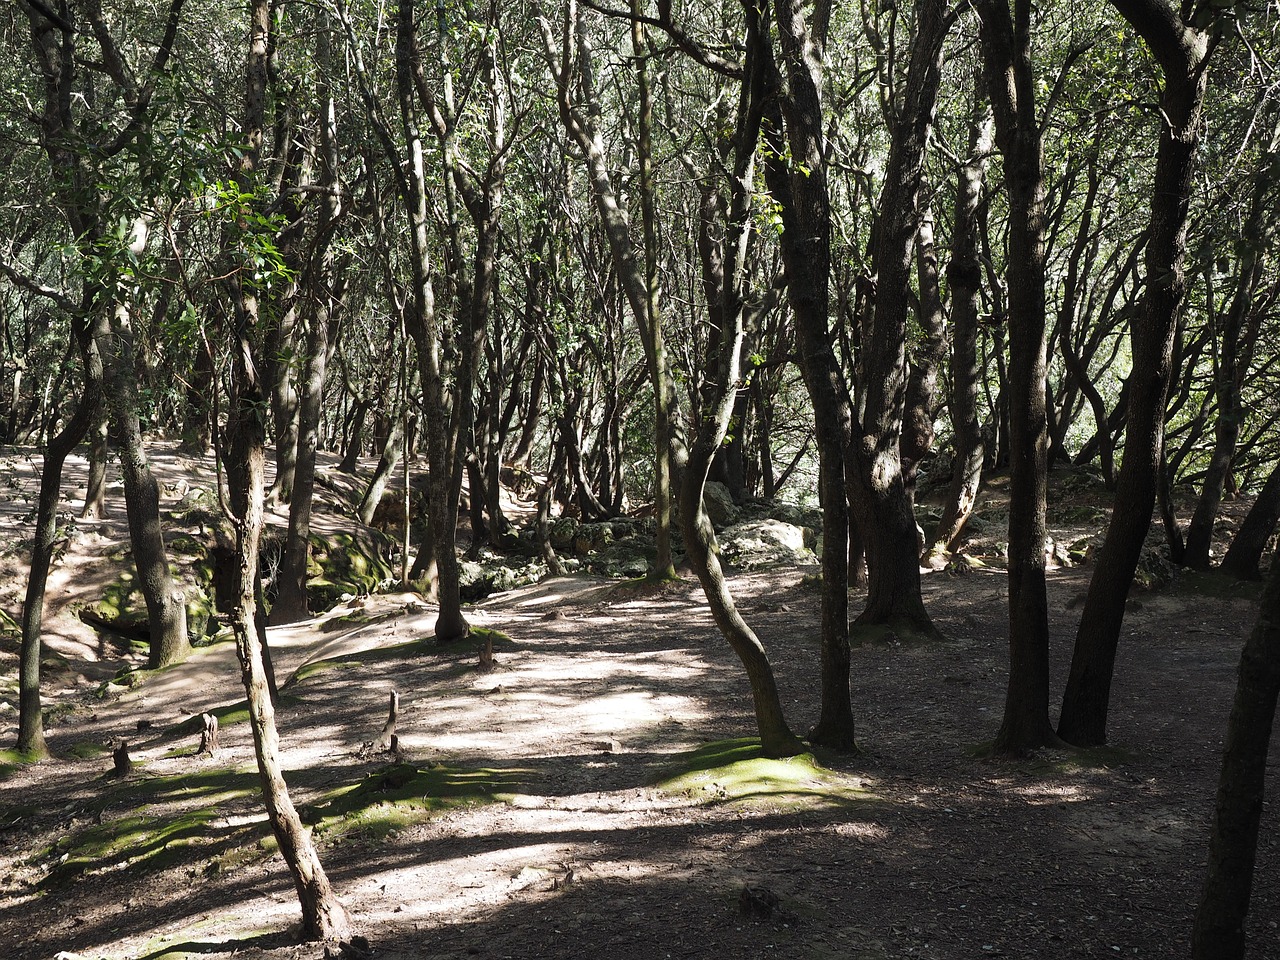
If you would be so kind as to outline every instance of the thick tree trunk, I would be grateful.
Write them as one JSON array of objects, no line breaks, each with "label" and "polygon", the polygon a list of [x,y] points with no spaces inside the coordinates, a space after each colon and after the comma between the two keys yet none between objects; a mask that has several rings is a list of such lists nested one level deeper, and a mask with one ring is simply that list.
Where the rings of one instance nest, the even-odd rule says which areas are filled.
[{"label": "thick tree trunk", "polygon": [[[937,636],[920,594],[919,547],[908,479],[903,473],[904,457],[913,465],[923,451],[910,448],[915,436],[904,436],[905,417],[908,391],[906,337],[914,247],[920,224],[919,198],[925,157],[939,85],[943,42],[947,32],[945,0],[920,0],[916,5],[916,28],[900,114],[893,126],[873,250],[876,295],[871,321],[862,341],[863,381],[865,388],[855,464],[849,475],[849,497],[867,556],[869,597],[857,625],[882,625],[930,637]],[[926,419],[932,432],[932,412],[911,411]]]},{"label": "thick tree trunk", "polygon": [[[151,472],[139,424],[137,385],[134,372],[133,335],[129,308],[122,298],[113,303],[109,330],[104,322],[95,324],[103,360],[109,410],[118,438],[132,556],[148,611],[150,653],[147,664],[154,669],[184,660],[190,653],[184,597],[171,572],[160,520],[159,487]],[[121,289],[117,297],[128,295]]]},{"label": "thick tree trunk", "polygon": [[1192,935],[1192,960],[1241,960],[1245,955],[1245,921],[1249,906],[1260,820],[1263,812],[1268,753],[1280,689],[1280,564],[1274,564],[1261,604],[1258,621],[1244,647],[1240,661],[1237,687],[1228,725],[1209,846],[1208,867]]},{"label": "thick tree trunk", "polygon": [[1208,53],[1207,36],[1184,27],[1160,0],[1115,0],[1116,5],[1145,39],[1160,61],[1165,80],[1151,214],[1144,299],[1131,330],[1133,360],[1123,462],[1119,472],[1112,516],[1090,585],[1078,632],[1058,728],[1061,737],[1080,746],[1105,744],[1111,682],[1127,597],[1150,523],[1164,457],[1164,427],[1176,329],[1185,290],[1184,265],[1188,209],[1207,73],[1204,61]]}]

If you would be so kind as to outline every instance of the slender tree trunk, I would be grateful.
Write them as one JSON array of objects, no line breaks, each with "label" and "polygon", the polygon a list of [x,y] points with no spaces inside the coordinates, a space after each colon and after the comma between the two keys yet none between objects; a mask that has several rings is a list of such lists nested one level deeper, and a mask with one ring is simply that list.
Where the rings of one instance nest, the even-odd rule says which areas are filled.
[{"label": "slender tree trunk", "polygon": [[[1242,388],[1253,354],[1257,325],[1261,320],[1260,312],[1253,310],[1253,302],[1263,275],[1264,228],[1267,217],[1266,201],[1273,185],[1273,173],[1268,169],[1257,173],[1248,216],[1241,239],[1237,242],[1238,272],[1234,294],[1225,314],[1216,361],[1214,388],[1218,406],[1213,450],[1200,495],[1187,534],[1182,560],[1188,567],[1205,570],[1209,568],[1214,529],[1224,488],[1231,469],[1244,416]],[[1278,137],[1273,136],[1268,154],[1273,156]]]},{"label": "slender tree trunk", "polygon": [[978,417],[978,399],[982,373],[978,357],[979,316],[981,311],[981,268],[977,245],[977,211],[982,199],[988,160],[992,149],[993,119],[978,88],[974,90],[975,114],[970,131],[969,157],[958,172],[952,256],[946,271],[951,295],[951,322],[952,328],[950,412],[955,449],[952,479],[933,543],[927,551],[926,562],[935,567],[945,563],[945,556],[956,549],[978,496],[985,454],[981,424]]},{"label": "slender tree trunk", "polygon": [[[269,821],[293,880],[302,912],[302,939],[336,941],[350,938],[351,921],[332,889],[319,860],[309,832],[303,826],[287,790],[279,759],[279,743],[259,626],[259,555],[264,519],[265,481],[265,410],[267,403],[255,353],[259,322],[259,304],[249,283],[248,264],[240,263],[241,271],[231,274],[230,283],[234,309],[232,337],[232,392],[229,429],[236,482],[231,491],[231,512],[236,534],[237,584],[232,621],[247,700],[260,780]],[[250,0],[249,49],[246,65],[245,130],[246,147],[239,159],[238,180],[242,191],[252,195],[258,172],[266,101],[271,0]],[[232,249],[231,254],[239,260],[243,255]],[[238,229],[252,229],[245,222]]]},{"label": "slender tree trunk", "polygon": [[80,516],[85,519],[101,519],[107,516],[105,501],[106,477],[106,467],[109,454],[109,428],[107,411],[104,404],[96,414],[89,435],[90,444],[89,471],[86,487],[85,501]]},{"label": "slender tree trunk", "polygon": [[1113,0],[1147,42],[1160,63],[1165,80],[1147,256],[1147,280],[1143,302],[1130,330],[1133,356],[1124,458],[1118,477],[1112,516],[1090,585],[1078,632],[1058,728],[1060,736],[1072,743],[1083,746],[1105,743],[1111,683],[1127,596],[1152,517],[1160,471],[1164,462],[1164,427],[1176,329],[1185,290],[1184,270],[1188,208],[1206,84],[1207,35],[1185,27],[1162,0]]},{"label": "slender tree trunk", "polygon": [[[848,634],[849,522],[846,477],[856,471],[853,412],[828,323],[831,221],[826,172],[821,93],[821,34],[812,34],[795,0],[775,0],[774,7],[781,64],[769,53],[767,111],[764,130],[771,152],[766,169],[768,186],[782,209],[781,252],[788,276],[787,295],[794,317],[801,370],[814,411],[823,522],[821,635],[821,703],[819,720],[809,735],[812,742],[840,749],[854,749],[855,731],[849,685],[850,655]],[[768,26],[760,25],[762,38]]]},{"label": "slender tree trunk", "polygon": [[417,70],[415,0],[400,0],[397,19],[396,70],[402,125],[408,149],[407,194],[414,296],[407,312],[407,325],[416,342],[424,397],[424,426],[428,463],[428,510],[436,572],[435,580],[439,606],[435,629],[436,641],[443,644],[466,636],[471,628],[462,613],[456,541],[458,502],[454,479],[455,459],[449,440],[449,415],[442,364],[442,329],[436,312],[428,228],[430,223],[424,150],[414,79]]},{"label": "slender tree trunk", "polygon": [[111,308],[110,327],[101,322],[95,324],[103,360],[109,411],[119,437],[119,452],[133,559],[148,612],[150,650],[148,664],[153,669],[181,661],[191,653],[187,628],[185,599],[172,574],[161,528],[158,485],[151,472],[139,424],[132,327],[126,291],[120,289]]},{"label": "slender tree trunk", "polygon": [[1191,960],[1244,960],[1246,943],[1244,926],[1249,907],[1260,820],[1266,805],[1264,801],[1268,754],[1280,688],[1280,564],[1274,563],[1261,604],[1258,620],[1243,649],[1238,674],[1238,683],[1228,725],[1210,840],[1207,872],[1192,934]]},{"label": "slender tree trunk", "polygon": [[[57,515],[61,500],[61,482],[66,458],[81,440],[96,416],[102,403],[102,363],[98,348],[80,316],[72,316],[72,326],[84,363],[84,386],[74,411],[61,432],[50,438],[43,457],[35,534],[23,609],[19,669],[19,719],[16,749],[27,757],[38,759],[48,756],[45,740],[40,688],[43,613],[47,583],[57,539]],[[85,312],[93,310],[92,298],[86,294],[81,304]]]},{"label": "slender tree trunk", "polygon": [[[308,321],[297,414],[297,448],[285,548],[278,576],[279,591],[271,613],[271,622],[277,624],[296,622],[309,616],[307,588],[311,514],[316,470],[316,461],[330,333],[337,320],[345,293],[345,281],[334,273],[343,269],[333,263],[332,253],[327,249],[320,255],[325,262],[321,272],[318,303]],[[327,224],[341,214],[335,198],[323,218]],[[330,100],[330,121],[333,117]]]}]

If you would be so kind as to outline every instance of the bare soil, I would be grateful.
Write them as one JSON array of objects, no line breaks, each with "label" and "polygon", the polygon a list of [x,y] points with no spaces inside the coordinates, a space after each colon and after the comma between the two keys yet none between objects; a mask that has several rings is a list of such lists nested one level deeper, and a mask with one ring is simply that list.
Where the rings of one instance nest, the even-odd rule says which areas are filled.
[{"label": "bare soil", "polygon": [[[861,753],[822,757],[824,780],[760,782],[742,797],[723,776],[687,793],[656,788],[693,748],[753,733],[747,684],[692,581],[653,591],[582,577],[548,581],[492,598],[468,610],[473,625],[500,630],[496,671],[478,670],[476,643],[437,649],[429,642],[434,610],[413,594],[360,598],[300,626],[270,630],[280,679],[284,761],[296,799],[322,816],[338,788],[385,774],[392,759],[361,748],[382,728],[389,690],[402,694],[399,736],[406,763],[440,772],[473,801],[394,820],[394,803],[375,805],[342,830],[317,828],[326,868],[376,958],[798,957],[1185,957],[1206,854],[1205,843],[1239,649],[1256,616],[1255,592],[1185,575],[1130,602],[1112,697],[1110,749],[1091,753],[1046,752],[1016,762],[979,759],[998,725],[1008,668],[1004,572],[998,567],[1000,489],[984,500],[986,528],[971,550],[990,564],[966,574],[924,578],[928,606],[948,641],[854,648],[852,677]],[[318,958],[319,945],[296,945],[297,904],[254,795],[253,755],[246,723],[226,722],[215,758],[193,756],[198,713],[242,700],[233,644],[219,643],[185,663],[100,700],[96,690],[130,655],[69,614],[117,574],[126,537],[118,489],[109,498],[112,520],[77,524],[50,585],[47,646],[64,664],[47,677],[54,761],[0,767],[0,954],[10,958]],[[801,733],[817,714],[818,593],[801,579],[812,569],[738,573],[732,589],[771,654],[792,723]],[[7,450],[0,478],[0,609],[18,619],[38,458]],[[1265,811],[1251,914],[1251,956],[1280,959],[1280,848],[1274,799]],[[1090,565],[1050,570],[1055,697],[1062,688]],[[12,744],[16,642],[11,628],[0,649],[0,742]],[[1086,510],[1050,512],[1055,539],[1068,543],[1101,529]],[[156,462],[165,481],[210,481],[207,466],[166,452]],[[128,739],[135,771],[111,777],[111,746]],[[83,461],[68,468],[67,509],[78,507]],[[1073,493],[1070,506],[1105,505],[1105,495]]]}]

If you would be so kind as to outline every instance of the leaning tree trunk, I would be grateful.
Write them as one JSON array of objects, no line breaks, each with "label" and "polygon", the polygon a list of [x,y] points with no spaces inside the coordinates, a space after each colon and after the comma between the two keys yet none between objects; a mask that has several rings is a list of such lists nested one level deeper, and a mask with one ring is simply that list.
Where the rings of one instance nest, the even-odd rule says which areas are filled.
[{"label": "leaning tree trunk", "polygon": [[1248,912],[1261,814],[1266,806],[1264,802],[1268,752],[1280,689],[1280,564],[1274,564],[1261,604],[1258,621],[1243,649],[1239,667],[1237,688],[1228,726],[1209,847],[1208,868],[1192,934],[1192,960],[1241,960],[1245,955],[1245,920]]},{"label": "leaning tree trunk", "polygon": [[1162,0],[1112,0],[1157,55],[1165,80],[1152,204],[1144,299],[1131,330],[1133,359],[1123,461],[1119,472],[1111,520],[1092,579],[1080,622],[1058,728],[1061,738],[1080,746],[1105,744],[1111,684],[1127,596],[1151,521],[1159,477],[1164,465],[1164,432],[1167,393],[1172,374],[1174,339],[1186,286],[1184,272],[1188,209],[1207,78],[1208,35],[1183,26]]},{"label": "leaning tree trunk", "polygon": [[1240,579],[1255,580],[1261,579],[1260,562],[1268,541],[1280,515],[1280,463],[1272,471],[1238,530],[1219,568],[1220,571]]},{"label": "leaning tree trunk", "polygon": [[[302,939],[334,941],[350,938],[351,920],[330,886],[311,839],[290,799],[280,766],[278,737],[264,658],[257,598],[260,582],[259,555],[264,519],[265,479],[265,426],[263,412],[268,406],[254,350],[259,320],[259,304],[248,279],[248,263],[229,277],[235,318],[232,339],[232,394],[228,430],[231,439],[230,456],[235,465],[230,507],[236,535],[237,579],[232,619],[265,806],[279,848],[293,878],[302,912]],[[252,0],[246,76],[245,149],[239,158],[238,181],[242,192],[252,196],[257,178],[266,100],[271,0]],[[232,259],[243,259],[243,254],[231,249]]]},{"label": "leaning tree trunk", "polygon": [[[191,652],[187,626],[185,599],[171,571],[161,528],[158,485],[150,469],[139,423],[137,385],[134,373],[133,330],[123,288],[111,308],[111,324],[95,323],[103,359],[109,410],[119,438],[119,451],[132,553],[148,612],[149,635],[149,668],[159,668],[185,659]],[[140,222],[134,229],[144,231],[146,226]]]},{"label": "leaning tree trunk", "polygon": [[[61,481],[66,458],[85,435],[102,402],[102,367],[97,345],[84,326],[82,318],[72,314],[72,327],[79,342],[85,369],[85,385],[74,412],[61,432],[50,438],[43,457],[35,534],[23,610],[19,671],[19,722],[16,750],[31,758],[47,757],[40,692],[41,643],[45,593],[57,536],[57,515],[61,500]],[[84,309],[93,309],[90,297],[85,297]]]}]

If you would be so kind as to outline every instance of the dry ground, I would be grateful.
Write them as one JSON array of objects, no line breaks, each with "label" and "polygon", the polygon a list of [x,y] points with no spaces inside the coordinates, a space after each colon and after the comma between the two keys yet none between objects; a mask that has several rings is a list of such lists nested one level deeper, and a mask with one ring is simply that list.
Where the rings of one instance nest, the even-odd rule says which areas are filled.
[{"label": "dry ground", "polygon": [[[654,788],[686,750],[752,732],[745,682],[692,583],[650,594],[596,580],[564,579],[492,598],[471,610],[472,623],[504,630],[495,673],[478,673],[474,648],[387,650],[430,634],[432,611],[410,595],[383,596],[271,634],[281,678],[291,678],[279,716],[291,781],[299,800],[315,805],[388,763],[360,752],[381,726],[391,688],[403,694],[400,734],[407,760],[494,797],[392,825],[372,819],[321,834],[322,859],[378,958],[707,957],[880,958],[1184,957],[1203,868],[1208,820],[1240,643],[1256,616],[1254,599],[1187,579],[1131,602],[1112,700],[1112,751],[1083,756],[1050,753],[1018,762],[981,761],[972,751],[998,727],[1007,664],[1004,573],[993,567],[962,576],[927,575],[926,597],[947,644],[855,648],[852,686],[862,755],[821,758],[831,777],[755,782],[747,799],[724,776],[689,794]],[[196,738],[173,728],[193,714],[241,699],[232,645],[220,643],[116,699],[95,700],[89,683],[115,671],[121,653],[58,612],[108,575],[99,562],[123,534],[118,520],[76,537],[53,580],[50,642],[75,668],[53,678],[52,761],[0,772],[0,955],[12,958],[315,958],[320,949],[291,943],[298,912],[284,866],[264,842],[246,724],[228,723],[215,759],[190,756]],[[737,575],[733,591],[773,656],[792,724],[800,731],[816,717],[818,596],[794,569]],[[1250,930],[1252,957],[1280,959],[1280,853],[1274,800],[1265,812]],[[1060,691],[1090,567],[1050,573],[1055,698]],[[139,768],[124,782],[109,778],[110,754],[77,755],[129,738]],[[772,891],[780,903],[768,918],[743,916],[738,896],[746,883]],[[22,553],[6,551],[0,607],[16,617]],[[72,869],[88,835],[121,837],[98,861]],[[24,534],[22,510],[11,508],[0,534],[13,543]],[[7,462],[15,491],[35,474],[12,456]],[[5,641],[0,678],[14,677],[13,643]],[[13,743],[15,716],[0,716],[0,743]],[[170,456],[163,470],[199,470]]]}]

